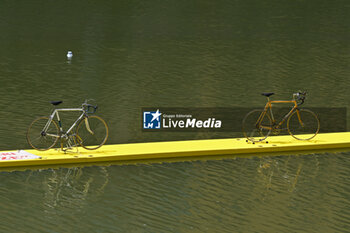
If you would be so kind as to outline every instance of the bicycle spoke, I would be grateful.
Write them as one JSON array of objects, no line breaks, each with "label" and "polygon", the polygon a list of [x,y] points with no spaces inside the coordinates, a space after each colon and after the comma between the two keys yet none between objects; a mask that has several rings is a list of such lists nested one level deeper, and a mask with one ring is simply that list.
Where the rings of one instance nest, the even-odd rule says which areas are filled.
[{"label": "bicycle spoke", "polygon": [[309,140],[316,136],[319,130],[320,126],[319,121],[316,115],[311,111],[306,109],[302,109],[298,111],[300,112],[295,111],[289,118],[287,124],[289,133],[295,138],[299,140]]},{"label": "bicycle spoke", "polygon": [[[42,133],[45,126],[49,119],[48,117],[40,117],[32,122],[27,132],[27,140],[30,145],[35,149],[42,150],[46,150],[52,148],[56,143],[58,139],[58,127],[57,125],[53,120],[44,134]],[[57,136],[55,137],[51,136],[53,135]]]},{"label": "bicycle spoke", "polygon": [[263,118],[259,118],[263,115],[260,115],[264,112],[261,110],[253,110],[246,115],[243,121],[243,133],[245,137],[249,140],[253,142],[261,141],[265,139],[270,133],[271,131],[272,123],[270,118],[266,113]]}]

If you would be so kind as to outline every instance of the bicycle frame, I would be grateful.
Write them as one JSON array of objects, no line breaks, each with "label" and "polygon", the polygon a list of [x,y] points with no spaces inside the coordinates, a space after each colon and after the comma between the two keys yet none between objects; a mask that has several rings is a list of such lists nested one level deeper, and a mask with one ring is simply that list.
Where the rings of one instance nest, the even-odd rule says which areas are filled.
[{"label": "bicycle frame", "polygon": [[[45,134],[52,121],[56,114],[60,130],[60,135],[57,135],[47,134],[48,136],[57,137],[59,138],[68,134],[69,134],[76,125],[86,114],[85,110],[82,108],[66,108],[62,109],[55,109],[50,116],[48,121],[45,126],[42,132]],[[82,112],[82,113],[67,131],[66,133],[63,133],[63,130],[61,121],[59,116],[59,112],[63,112],[64,111],[78,111]],[[90,132],[88,125],[87,126],[87,127]]]},{"label": "bicycle frame", "polygon": [[[296,110],[297,112],[298,119],[301,125],[303,125],[298,108],[298,105],[296,101],[295,100],[285,101],[278,101],[280,100],[274,101],[270,101],[268,97],[268,101],[265,106],[263,111],[259,117],[256,123],[256,126],[270,130],[271,130],[274,128],[278,128],[282,126],[282,125],[291,114]],[[276,120],[275,122],[274,116],[272,110],[272,104],[275,103],[293,103],[294,105],[292,108],[283,118],[276,126],[275,124]],[[271,126],[262,126],[261,123],[267,113],[268,109],[270,109],[271,120],[272,120],[273,125]]]}]

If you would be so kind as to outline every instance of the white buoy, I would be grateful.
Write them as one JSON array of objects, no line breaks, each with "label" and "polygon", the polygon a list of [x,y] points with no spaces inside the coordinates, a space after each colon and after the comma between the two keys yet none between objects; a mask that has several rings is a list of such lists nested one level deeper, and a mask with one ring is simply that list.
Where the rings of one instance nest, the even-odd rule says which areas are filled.
[{"label": "white buoy", "polygon": [[70,59],[74,56],[73,55],[72,51],[68,51],[67,56],[68,59]]}]

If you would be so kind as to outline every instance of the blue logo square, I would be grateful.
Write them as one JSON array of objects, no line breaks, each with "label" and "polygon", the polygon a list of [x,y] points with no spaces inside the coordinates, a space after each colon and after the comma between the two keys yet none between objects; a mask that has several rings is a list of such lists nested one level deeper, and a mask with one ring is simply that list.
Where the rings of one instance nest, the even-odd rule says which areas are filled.
[{"label": "blue logo square", "polygon": [[159,112],[159,108],[157,111],[147,111],[143,112],[143,128],[146,129],[160,129],[161,127],[161,114],[163,114]]}]

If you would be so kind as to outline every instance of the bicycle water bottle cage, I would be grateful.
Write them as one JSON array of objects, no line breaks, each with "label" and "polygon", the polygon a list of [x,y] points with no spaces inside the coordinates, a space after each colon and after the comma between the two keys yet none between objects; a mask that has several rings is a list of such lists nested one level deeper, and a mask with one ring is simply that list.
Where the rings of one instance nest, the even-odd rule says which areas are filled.
[{"label": "bicycle water bottle cage", "polygon": [[56,106],[57,105],[61,104],[63,101],[51,101],[51,104]]},{"label": "bicycle water bottle cage", "polygon": [[268,97],[274,94],[275,93],[269,92],[267,93],[262,93],[262,95]]}]

